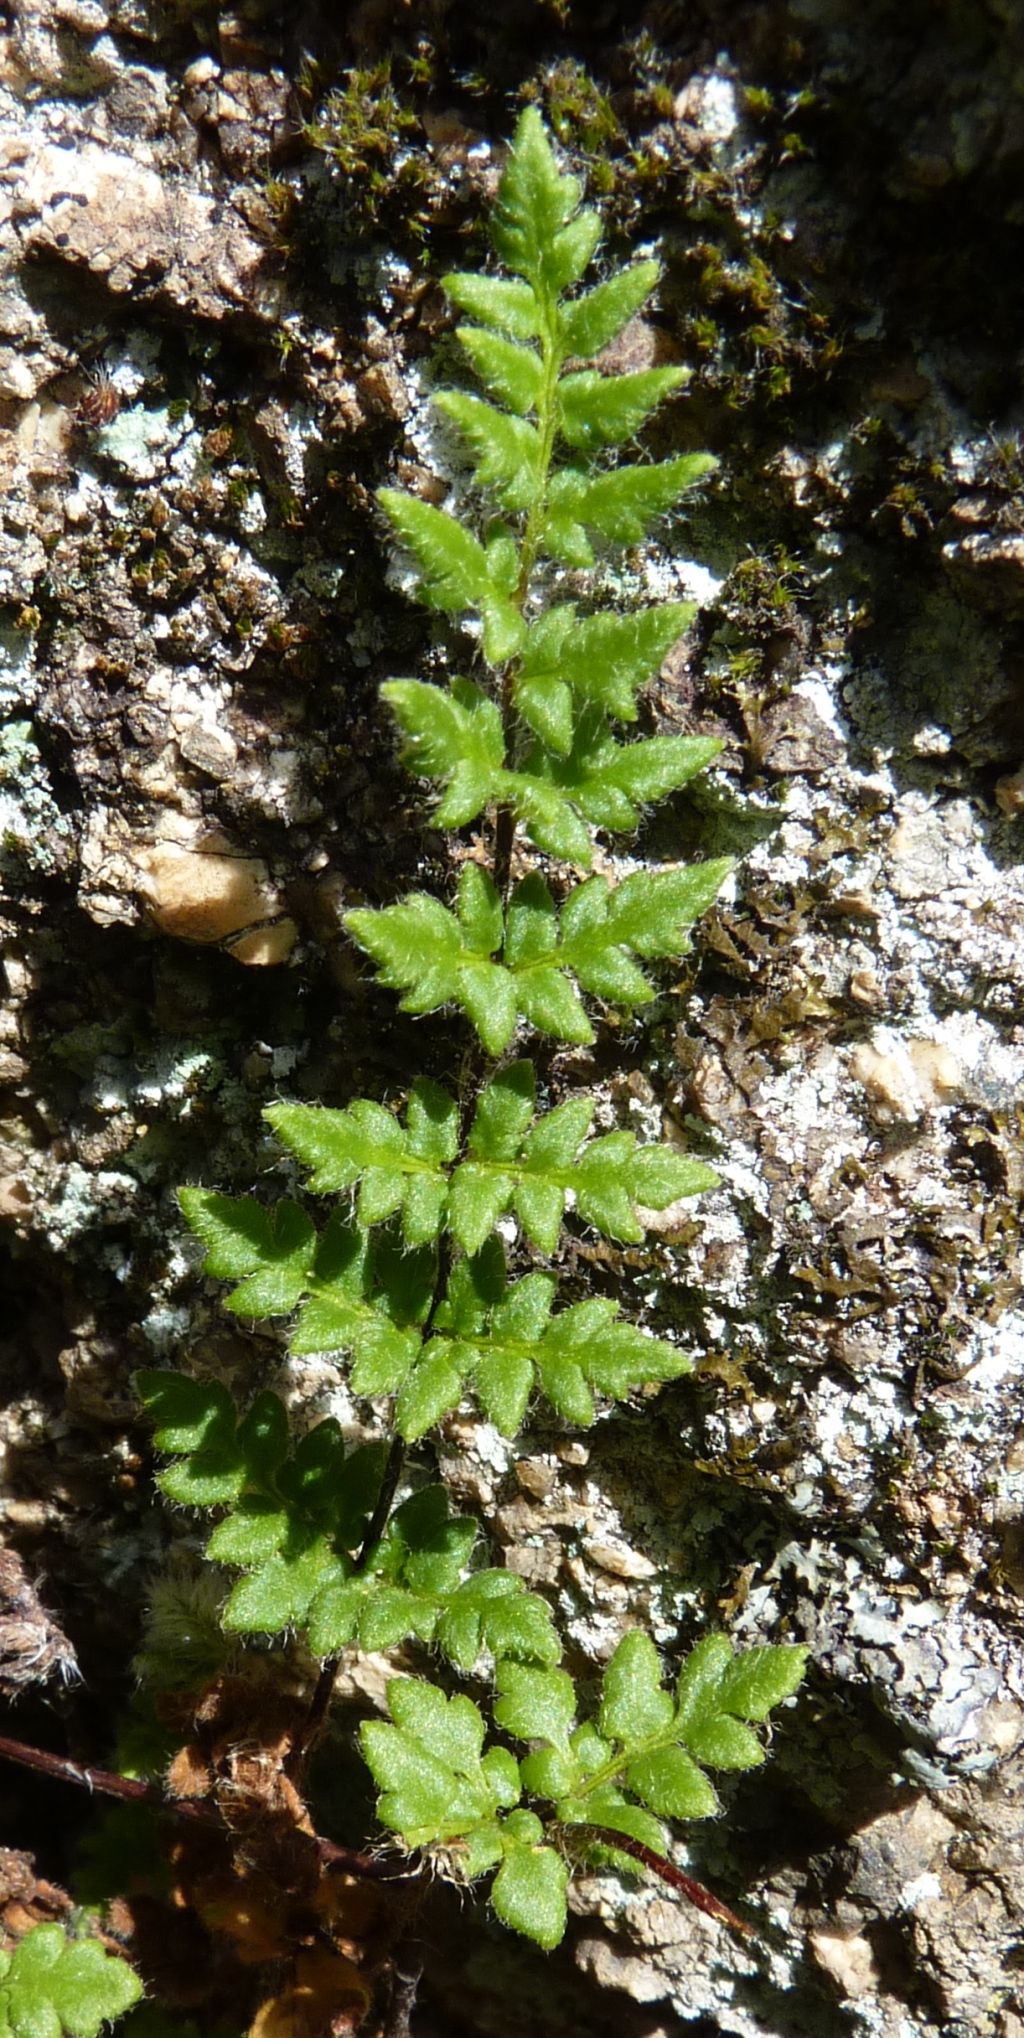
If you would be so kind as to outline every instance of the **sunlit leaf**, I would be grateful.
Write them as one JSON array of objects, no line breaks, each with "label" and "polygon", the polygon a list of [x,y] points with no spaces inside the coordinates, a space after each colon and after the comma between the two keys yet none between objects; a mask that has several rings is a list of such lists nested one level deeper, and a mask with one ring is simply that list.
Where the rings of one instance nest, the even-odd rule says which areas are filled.
[{"label": "sunlit leaf", "polygon": [[98,2038],[102,2026],[123,2016],[143,1996],[142,1982],[126,1961],[107,1952],[97,1939],[88,1937],[69,1938],[60,1925],[45,1922],[32,1925],[11,1949],[0,1951],[0,2029],[16,2038]]},{"label": "sunlit leaf", "polygon": [[661,267],[655,260],[645,260],[619,271],[574,300],[562,309],[560,317],[561,340],[568,354],[586,357],[596,354],[610,342],[642,307],[656,287]]}]

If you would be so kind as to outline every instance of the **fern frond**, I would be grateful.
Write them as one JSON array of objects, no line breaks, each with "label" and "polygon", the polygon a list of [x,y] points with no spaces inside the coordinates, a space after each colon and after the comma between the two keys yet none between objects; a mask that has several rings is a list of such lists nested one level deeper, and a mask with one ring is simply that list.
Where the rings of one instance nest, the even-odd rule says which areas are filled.
[{"label": "fern frond", "polygon": [[[751,1649],[736,1657],[727,1638],[711,1635],[685,1661],[674,1695],[663,1688],[657,1651],[647,1637],[634,1629],[622,1639],[606,1668],[597,1715],[577,1726],[578,1696],[566,1671],[498,1661],[495,1724],[532,1749],[518,1762],[502,1747],[485,1749],[486,1727],[481,1710],[463,1697],[447,1700],[425,1683],[402,1679],[387,1687],[393,1724],[374,1722],[362,1727],[363,1752],[380,1791],[377,1816],[406,1843],[435,1851],[470,1881],[498,1868],[491,1901],[502,1920],[545,1947],[558,1943],[565,1926],[567,1869],[536,1813],[522,1807],[523,1798],[551,1806],[557,1828],[601,1826],[663,1854],[667,1840],[661,1818],[702,1819],[716,1811],[719,1800],[705,1769],[752,1769],[765,1759],[762,1744],[751,1728],[796,1691],[807,1651],[784,1647]],[[635,1863],[611,1844],[599,1850],[630,1873]]]},{"label": "fern frond", "polygon": [[[581,619],[572,605],[558,605],[547,612],[528,632],[513,680],[516,708],[551,748],[566,755],[570,746],[576,703],[597,705],[620,721],[631,722],[637,719],[636,697],[641,687],[656,674],[670,649],[686,631],[695,611],[689,603],[658,604],[631,615],[599,613]],[[563,712],[564,740],[552,740],[535,717],[554,688],[570,689],[572,698]]]},{"label": "fern frond", "polygon": [[548,508],[543,541],[554,558],[571,567],[593,566],[594,556],[588,531],[618,543],[635,544],[642,541],[654,521],[670,509],[719,463],[707,454],[686,454],[666,462],[634,465],[599,473],[568,464],[553,476],[548,496]]},{"label": "fern frond", "polygon": [[[658,1209],[715,1185],[714,1171],[688,1155],[664,1145],[638,1146],[633,1132],[622,1130],[588,1141],[595,1106],[589,1099],[571,1099],[537,1118],[533,1064],[520,1060],[500,1071],[480,1094],[463,1156],[459,1152],[459,1113],[455,1099],[428,1079],[418,1078],[410,1095],[405,1129],[391,1112],[362,1098],[343,1110],[279,1103],[264,1113],[283,1144],[313,1170],[309,1187],[322,1194],[358,1187],[356,1217],[364,1228],[401,1213],[404,1242],[413,1248],[432,1242],[446,1224],[465,1253],[477,1253],[502,1213],[512,1208],[531,1242],[547,1254],[555,1250],[567,1200],[571,1193],[580,1218],[608,1237],[638,1243],[644,1234],[636,1208]],[[205,1209],[196,1191],[189,1206],[190,1219],[201,1236]]]},{"label": "fern frond", "polygon": [[[664,1818],[706,1818],[719,1804],[709,1771],[750,1770],[765,1758],[757,1726],[798,1687],[806,1651],[766,1647],[736,1655],[726,1637],[707,1637],[667,1689],[653,1642],[631,1629],[606,1666],[597,1707],[584,1716],[546,1603],[510,1571],[478,1567],[474,1524],[451,1513],[443,1486],[424,1484],[394,1504],[398,1440],[414,1443],[468,1400],[511,1438],[540,1394],[563,1423],[590,1425],[600,1402],[688,1372],[689,1354],[622,1318],[612,1298],[577,1287],[561,1298],[556,1274],[528,1254],[555,1255],[567,1211],[611,1240],[640,1241],[645,1214],[714,1184],[704,1164],[666,1144],[640,1146],[627,1128],[594,1134],[594,1100],[577,1094],[539,1111],[533,1065],[523,1058],[479,1076],[460,1099],[423,1074],[411,1080],[404,1116],[364,1096],[337,1110],[278,1102],[265,1115],[282,1141],[310,1169],[310,1192],[344,1197],[319,1233],[301,1203],[182,1190],[182,1211],[207,1249],[206,1272],[236,1284],[226,1306],[238,1316],[291,1316],[291,1353],[345,1355],[355,1395],[393,1400],[392,1439],[350,1450],[330,1419],[294,1437],[282,1401],[264,1392],[241,1418],[223,1384],[159,1371],[138,1376],[167,1464],[158,1484],[177,1505],[218,1512],[207,1554],[234,1573],[223,1622],[235,1634],[275,1636],[295,1628],[319,1657],[413,1642],[439,1649],[462,1674],[494,1666],[497,1727],[526,1751],[488,1744],[484,1712],[466,1696],[411,1677],[388,1686],[391,1720],[365,1723],[361,1735],[385,1827],[468,1883],[489,1874],[496,1915],[546,1948],[566,1927],[567,1846],[627,1868],[665,1847]],[[657,996],[651,965],[685,956],[693,923],[720,892],[729,861],[566,879],[592,867],[594,829],[623,830],[711,762],[718,743],[691,735],[621,736],[639,717],[639,695],[693,619],[688,603],[662,603],[625,615],[554,599],[546,567],[591,568],[596,544],[634,544],[716,463],[698,452],[650,462],[614,456],[688,380],[681,364],[619,374],[606,349],[658,288],[659,263],[639,260],[580,290],[600,238],[600,218],[559,162],[536,108],[520,119],[493,215],[493,251],[506,273],[444,279],[476,390],[443,390],[436,405],[465,445],[473,484],[466,518],[391,487],[378,498],[424,603],[471,622],[481,650],[469,679],[392,678],[384,687],[411,770],[434,784],[439,827],[481,826],[450,904],[424,891],[345,915],[345,928],[410,1014],[459,1011],[496,1061],[527,1027],[569,1046],[595,1040],[593,1000],[629,1012]],[[9,1985],[21,1950],[0,1958],[0,2018],[21,2038],[97,2038],[96,1997],[75,2022],[52,1996],[16,2015]],[[523,836],[562,865],[555,888],[523,853]],[[498,1226],[511,1215],[520,1229],[513,1280]],[[51,1967],[64,1959],[60,1932],[45,1943]]]},{"label": "fern frond", "polygon": [[[402,993],[402,1009],[422,1014],[455,1003],[466,1012],[488,1053],[499,1056],[510,1044],[519,1015],[540,1031],[572,1043],[588,1044],[594,1036],[577,987],[630,1009],[653,1000],[656,987],[633,959],[680,958],[688,951],[688,929],[714,899],[732,866],[726,858],[674,871],[640,872],[613,889],[599,876],[569,892],[560,914],[547,884],[536,874],[516,886],[503,923],[500,899],[491,881],[473,864],[464,871],[455,915],[427,894],[413,894],[399,906],[348,913],[345,926],[377,964],[383,981]],[[465,910],[466,893],[479,905],[474,916]]]},{"label": "fern frond", "polygon": [[[227,1599],[221,1621],[229,1633],[274,1635],[289,1627],[302,1628],[314,1655],[331,1656],[354,1641],[366,1649],[385,1649],[411,1637],[437,1645],[461,1671],[472,1671],[482,1651],[548,1665],[561,1651],[547,1605],[511,1572],[471,1569],[478,1534],[472,1521],[450,1516],[445,1489],[427,1485],[397,1507],[375,1548],[359,1558],[384,1474],[386,1450],[375,1443],[347,1453],[339,1426],[331,1418],[314,1426],[291,1447],[286,1408],[276,1395],[262,1394],[242,1421],[227,1419],[223,1387],[166,1371],[138,1374],[137,1392],[157,1424],[155,1446],[179,1459],[160,1476],[158,1484],[174,1501],[195,1507],[230,1506],[207,1540],[207,1556],[242,1573]],[[219,1486],[211,1480],[211,1466],[218,1458],[224,1475]]]}]

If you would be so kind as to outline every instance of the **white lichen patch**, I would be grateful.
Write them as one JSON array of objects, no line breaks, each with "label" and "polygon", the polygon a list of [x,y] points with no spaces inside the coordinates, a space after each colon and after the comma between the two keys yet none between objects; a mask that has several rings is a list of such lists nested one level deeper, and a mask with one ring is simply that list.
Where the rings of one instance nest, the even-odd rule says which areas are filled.
[{"label": "white lichen patch", "polygon": [[173,417],[169,406],[150,408],[140,403],[122,412],[98,433],[99,446],[106,457],[134,482],[155,480],[165,470],[173,453],[180,448],[193,428],[190,416]]},{"label": "white lichen patch", "polygon": [[107,1222],[112,1214],[122,1218],[129,1216],[138,1193],[138,1184],[132,1176],[120,1171],[107,1169],[92,1172],[73,1162],[61,1175],[59,1191],[49,1205],[46,1216],[46,1236],[52,1247],[58,1251],[97,1224]]},{"label": "white lichen patch", "polygon": [[52,873],[66,856],[74,837],[71,823],[60,810],[54,798],[49,775],[41,757],[30,721],[12,720],[0,726],[0,866],[15,874],[29,869],[46,874]]},{"label": "white lichen patch", "polygon": [[706,73],[697,73],[676,97],[673,108],[674,117],[678,122],[694,127],[705,140],[714,145],[730,141],[736,133],[740,117],[736,86],[732,78],[720,71],[713,70]]},{"label": "white lichen patch", "polygon": [[220,1085],[223,1079],[223,1067],[215,1056],[206,1051],[192,1050],[177,1054],[171,1049],[161,1056],[153,1069],[140,1077],[133,1085],[133,1099],[138,1105],[151,1109],[171,1110],[177,1116],[185,1117],[190,1115],[199,1099]]},{"label": "white lichen patch", "polygon": [[192,1314],[186,1306],[173,1307],[167,1304],[158,1304],[141,1319],[139,1330],[155,1358],[173,1360],[189,1335]]},{"label": "white lichen patch", "polygon": [[8,618],[0,621],[0,712],[5,714],[30,707],[38,691],[39,682],[35,670],[36,633],[33,629],[13,626]]}]

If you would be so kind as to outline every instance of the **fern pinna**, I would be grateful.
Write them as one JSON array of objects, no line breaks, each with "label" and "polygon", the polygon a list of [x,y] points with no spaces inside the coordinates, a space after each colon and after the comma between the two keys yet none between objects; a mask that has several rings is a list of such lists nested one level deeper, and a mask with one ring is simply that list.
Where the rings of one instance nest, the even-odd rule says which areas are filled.
[{"label": "fern pinna", "polygon": [[[563,1936],[571,1861],[602,1855],[628,1868],[667,1849],[664,1820],[706,1818],[718,1804],[707,1769],[746,1770],[764,1758],[754,1726],[798,1686],[805,1652],[768,1646],[737,1655],[721,1635],[700,1642],[669,1691],[651,1640],[629,1631],[606,1666],[597,1703],[584,1704],[565,1668],[549,1605],[511,1573],[478,1565],[474,1525],[451,1515],[444,1489],[406,1477],[401,1451],[470,1399],[510,1438],[539,1393],[563,1423],[591,1424],[597,1403],[687,1371],[687,1357],[631,1322],[602,1294],[563,1303],[553,1269],[566,1210],[613,1242],[642,1239],[643,1215],[710,1186],[715,1176],[688,1153],[614,1129],[593,1137],[594,1103],[579,1095],[545,1109],[528,1054],[531,1029],[559,1044],[591,1044],[605,1009],[628,1015],[657,995],[651,965],[685,955],[690,926],[715,897],[730,866],[721,859],[610,878],[594,847],[707,766],[718,745],[700,738],[635,736],[639,695],[689,621],[685,604],[584,612],[560,595],[560,568],[584,573],[607,548],[636,542],[714,462],[693,453],[653,463],[620,452],[687,377],[678,366],[612,373],[600,356],[657,288],[658,263],[641,260],[578,289],[599,245],[600,219],[558,164],[537,111],[521,118],[492,221],[495,273],[448,275],[444,287],[464,320],[456,332],[479,388],[441,393],[436,406],[460,437],[472,470],[465,516],[390,488],[379,499],[424,602],[465,620],[476,637],[470,678],[390,680],[383,689],[411,771],[436,787],[435,824],[454,831],[478,823],[450,903],[425,891],[346,915],[347,931],[409,1014],[457,1007],[479,1040],[470,1095],[456,1095],[418,1074],[399,1110],[363,1097],[338,1110],[279,1102],[267,1114],[278,1139],[308,1168],[310,1192],[338,1199],[319,1233],[304,1206],[184,1190],[180,1201],[215,1276],[238,1283],[226,1306],[245,1319],[294,1313],[291,1352],[349,1354],[355,1394],[390,1398],[395,1436],[348,1453],[336,1422],[322,1422],[293,1442],[282,1402],[263,1393],[241,1421],[225,1388],[164,1372],[141,1375],[139,1389],[157,1422],[156,1445],[175,1459],[160,1481],[174,1502],[220,1512],[207,1552],[236,1573],[223,1620],[235,1634],[301,1633],[324,1666],[315,1707],[323,1712],[340,1651],[417,1641],[437,1649],[450,1671],[390,1683],[390,1716],[361,1731],[385,1829],[466,1883],[490,1875],[492,1905],[508,1924],[548,1948]],[[470,1671],[495,1685],[490,1742],[485,1711],[456,1685]]]}]

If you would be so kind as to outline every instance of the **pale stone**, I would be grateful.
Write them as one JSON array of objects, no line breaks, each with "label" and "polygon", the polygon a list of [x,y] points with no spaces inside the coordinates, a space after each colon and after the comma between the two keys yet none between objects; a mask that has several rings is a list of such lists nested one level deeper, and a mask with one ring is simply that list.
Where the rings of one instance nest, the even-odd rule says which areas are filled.
[{"label": "pale stone", "polygon": [[995,799],[1002,812],[1009,818],[1013,818],[1024,806],[1024,765],[1014,773],[1005,775],[995,785]]},{"label": "pale stone", "polygon": [[908,1052],[926,1108],[936,1105],[948,1103],[960,1093],[962,1085],[962,1072],[955,1056],[943,1043],[924,1038],[909,1041]]},{"label": "pale stone", "polygon": [[523,1490],[536,1498],[543,1499],[552,1491],[557,1483],[557,1471],[554,1465],[540,1457],[518,1459],[514,1468],[517,1482]]},{"label": "pale stone", "polygon": [[861,1935],[845,1936],[838,1933],[817,1932],[810,1935],[809,1943],[816,1960],[835,1982],[845,1997],[856,1998],[877,1991],[881,1979],[870,1942]]},{"label": "pale stone", "polygon": [[265,967],[279,965],[288,959],[298,937],[298,931],[294,921],[287,917],[274,921],[270,925],[249,931],[225,944],[233,958],[249,966]]},{"label": "pale stone", "polygon": [[657,1576],[658,1567],[642,1553],[624,1546],[587,1540],[584,1544],[585,1551],[591,1562],[604,1572],[614,1577],[639,1581],[645,1581]]},{"label": "pale stone", "polygon": [[239,748],[230,733],[196,717],[183,730],[179,739],[179,748],[186,761],[209,777],[219,780],[229,777],[237,764]]},{"label": "pale stone", "polygon": [[903,900],[942,899],[949,893],[957,858],[965,865],[978,844],[977,819],[967,802],[958,799],[939,809],[910,807],[902,815],[888,844],[887,853],[890,886],[896,897]]},{"label": "pale stone", "polygon": [[916,1123],[930,1110],[947,1103],[960,1093],[963,1076],[955,1056],[943,1043],[923,1038],[906,1042],[887,1028],[879,1028],[874,1043],[862,1043],[850,1057],[850,1073],[864,1090],[874,1116],[882,1123]]},{"label": "pale stone", "polygon": [[869,966],[852,971],[847,987],[849,996],[857,1003],[872,1009],[877,1009],[885,1004],[885,995],[884,986],[873,967]]},{"label": "pale stone", "polygon": [[505,1568],[522,1579],[530,1589],[557,1584],[561,1570],[563,1557],[562,1545],[556,1540],[550,1539],[541,1546],[528,1545],[512,1546],[505,1555]]},{"label": "pale stone", "polygon": [[216,943],[267,918],[275,903],[265,866],[259,860],[203,851],[167,841],[136,851],[139,888],[147,902],[151,918],[161,931],[201,943]]}]

